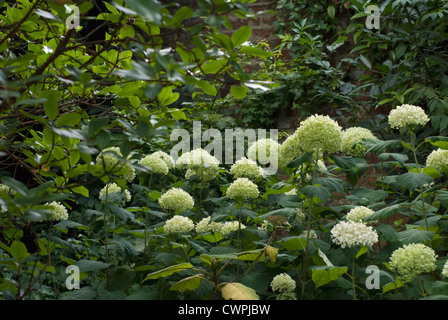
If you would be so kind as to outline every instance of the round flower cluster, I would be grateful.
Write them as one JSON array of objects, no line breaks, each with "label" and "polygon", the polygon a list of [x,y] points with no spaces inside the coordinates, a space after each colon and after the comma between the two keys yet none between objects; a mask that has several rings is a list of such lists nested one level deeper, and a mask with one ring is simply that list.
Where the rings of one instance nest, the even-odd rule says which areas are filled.
[{"label": "round flower cluster", "polygon": [[223,224],[219,222],[210,222],[211,217],[205,217],[207,218],[203,218],[200,222],[199,221],[196,225],[195,229],[197,233],[202,233],[211,232],[215,233],[216,232],[221,232]]},{"label": "round flower cluster", "polygon": [[305,213],[301,210],[303,209],[297,208],[297,212],[295,218],[296,221],[301,223],[305,221],[306,217]]},{"label": "round flower cluster", "polygon": [[226,235],[232,232],[236,231],[240,229],[245,229],[246,227],[244,224],[240,223],[237,221],[228,221],[224,223],[223,223],[220,231],[219,231],[222,235]]},{"label": "round flower cluster", "polygon": [[375,230],[371,227],[359,222],[353,221],[341,221],[331,229],[331,237],[334,243],[339,244],[342,248],[349,247],[353,247],[359,245],[370,246],[378,241],[378,236]]},{"label": "round flower cluster", "polygon": [[363,218],[364,218],[374,213],[375,212],[371,209],[364,206],[359,206],[354,208],[349,211],[346,218],[351,221],[361,222]]},{"label": "round flower cluster", "polygon": [[245,177],[251,179],[257,180],[263,177],[263,173],[264,173],[263,169],[259,166],[257,164],[254,160],[243,157],[232,165],[230,169],[230,173],[236,178]]},{"label": "round flower cluster", "polygon": [[203,218],[201,221],[196,224],[196,229],[195,229],[197,233],[207,233],[205,232],[221,233],[222,235],[226,235],[241,228],[241,229],[245,229],[246,227],[245,225],[241,223],[240,225],[238,221],[228,221],[223,223],[219,222],[210,222],[211,217],[206,217],[208,218]]},{"label": "round flower cluster", "polygon": [[147,155],[139,161],[139,164],[146,166],[150,168],[151,168],[152,172],[164,175],[168,174],[169,170],[170,169],[174,167],[174,162],[171,156],[162,151],[158,151],[148,155]]},{"label": "round flower cluster", "polygon": [[160,197],[158,201],[161,207],[165,209],[176,211],[176,212],[180,212],[192,209],[194,206],[194,201],[191,195],[185,191],[179,188],[171,188]]},{"label": "round flower cluster", "polygon": [[135,177],[135,170],[130,163],[124,162],[117,157],[123,157],[119,147],[110,147],[103,150],[99,154],[96,159],[97,164],[101,166],[106,171],[112,171],[118,174],[122,173],[123,177],[130,183]]},{"label": "round flower cluster", "polygon": [[448,259],[444,266],[442,271],[442,275],[446,278],[448,278]]},{"label": "round flower cluster", "polygon": [[297,131],[295,133],[287,137],[279,147],[279,156],[278,163],[280,167],[284,167],[288,163],[301,155],[301,151],[300,151],[298,138]]},{"label": "round flower cluster", "polygon": [[259,191],[257,185],[247,178],[238,178],[229,186],[226,192],[226,196],[227,196],[231,199],[242,199],[257,198],[259,195]]},{"label": "round flower cluster", "polygon": [[404,246],[394,251],[390,258],[390,266],[394,269],[398,271],[400,279],[404,282],[411,282],[415,277],[424,272],[430,272],[436,269],[435,261],[437,256],[432,248],[420,243],[404,245]]},{"label": "round flower cluster", "polygon": [[424,126],[429,120],[428,116],[426,115],[424,111],[421,107],[412,105],[406,104],[399,106],[395,109],[391,110],[388,119],[389,123],[392,128],[403,128],[409,126],[413,127],[417,125],[421,125]]},{"label": "round flower cluster", "polygon": [[176,167],[182,169],[186,168],[187,170],[185,176],[186,179],[189,179],[194,176],[198,176],[202,181],[207,181],[211,180],[215,178],[219,171],[219,160],[215,157],[211,155],[206,150],[199,148],[183,154],[176,162]]},{"label": "round flower cluster", "polygon": [[427,158],[426,162],[426,166],[435,168],[441,171],[446,172],[448,173],[448,150],[440,149],[436,150],[435,150],[430,153]]},{"label": "round flower cluster", "polygon": [[69,216],[67,210],[65,206],[58,202],[52,201],[54,202],[48,203],[46,205],[51,213],[51,215],[48,220],[54,221],[67,220]]},{"label": "round flower cluster", "polygon": [[129,191],[127,190],[123,190],[115,183],[109,183],[101,189],[99,195],[99,199],[106,203],[106,202],[114,204],[118,206],[122,206],[123,205],[127,202],[131,201],[131,195]]},{"label": "round flower cluster", "polygon": [[[296,288],[296,282],[289,275],[285,273],[281,273],[281,274],[276,275],[271,282],[271,287],[274,292],[278,292],[281,294],[292,294]],[[281,301],[284,298],[280,298]]]},{"label": "round flower cluster", "polygon": [[258,140],[250,145],[248,149],[247,154],[248,158],[252,160],[257,161],[262,164],[269,164],[274,158],[278,162],[279,145],[278,142],[270,138],[266,139],[262,139]]},{"label": "round flower cluster", "polygon": [[[309,234],[308,238],[311,239],[317,239],[318,237],[317,233],[313,230],[309,230]],[[308,233],[307,229],[306,231],[305,229],[301,234],[300,236],[305,237],[307,237]]]},{"label": "round flower cluster", "polygon": [[372,132],[368,129],[360,127],[352,127],[347,129],[342,132],[342,151],[349,155],[360,157],[364,156],[364,155],[367,150],[368,149],[360,144],[363,138],[370,139],[376,139]]},{"label": "round flower cluster", "polygon": [[8,186],[4,184],[0,184],[0,194],[3,193],[4,193],[10,196],[14,196],[16,192]]},{"label": "round flower cluster", "polygon": [[169,233],[185,233],[190,231],[194,229],[194,225],[193,221],[189,218],[184,216],[177,215],[172,218],[166,221],[164,226],[163,227],[164,232]]},{"label": "round flower cluster", "polygon": [[317,115],[313,115],[301,122],[300,127],[296,130],[297,134],[298,144],[302,150],[310,154],[314,154],[317,152],[321,153],[326,151],[332,153],[340,151],[342,146],[342,129],[336,121],[332,120],[329,116]]}]

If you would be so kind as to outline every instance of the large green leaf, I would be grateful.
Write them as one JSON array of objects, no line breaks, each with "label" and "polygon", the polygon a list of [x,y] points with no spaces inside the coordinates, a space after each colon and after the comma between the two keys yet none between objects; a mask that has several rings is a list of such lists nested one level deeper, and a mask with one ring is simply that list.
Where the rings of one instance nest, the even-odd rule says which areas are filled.
[{"label": "large green leaf", "polygon": [[310,198],[316,197],[322,200],[322,202],[325,202],[331,194],[331,192],[330,188],[323,186],[319,186],[313,185],[315,186],[308,186],[301,188],[301,192],[305,195]]},{"label": "large green leaf", "polygon": [[24,243],[20,241],[16,240],[12,242],[12,243],[9,251],[12,257],[18,262],[20,262],[29,256],[29,253]]},{"label": "large green leaf", "polygon": [[111,265],[110,264],[99,261],[95,261],[86,259],[82,259],[77,262],[73,263],[80,268],[80,272],[84,272],[97,271],[107,268]]},{"label": "large green leaf", "polygon": [[239,46],[245,42],[248,41],[252,33],[252,30],[250,26],[242,26],[232,34],[231,39],[232,43],[235,48]]},{"label": "large green leaf", "polygon": [[145,277],[144,281],[153,279],[157,279],[162,277],[166,277],[178,272],[188,269],[190,269],[193,267],[192,264],[188,263],[181,263],[183,264],[179,264],[168,267],[149,274]]},{"label": "large green leaf", "polygon": [[182,292],[188,291],[192,291],[196,289],[200,286],[202,279],[203,281],[203,277],[202,273],[197,275],[191,276],[183,279],[179,281],[172,286],[171,286],[170,290]]},{"label": "large green leaf", "polygon": [[161,21],[162,17],[159,11],[162,7],[158,1],[152,0],[125,0],[126,3],[135,11],[137,15],[146,19],[158,25]]},{"label": "large green leaf", "polygon": [[430,241],[435,234],[433,231],[426,231],[418,229],[410,229],[397,233],[397,237],[398,239],[402,244],[419,243]]},{"label": "large green leaf", "polygon": [[312,280],[317,288],[326,284],[332,281],[339,279],[342,275],[348,271],[347,267],[324,266],[316,266],[311,269],[312,273]]},{"label": "large green leaf", "polygon": [[424,185],[427,184],[431,183],[434,179],[426,174],[425,173],[407,172],[396,177],[396,182],[402,187],[411,191],[414,191]]},{"label": "large green leaf", "polygon": [[371,221],[375,221],[380,219],[389,217],[393,215],[399,210],[400,206],[399,204],[394,204],[396,205],[389,206],[379,210],[372,214],[362,219],[362,220],[366,222]]},{"label": "large green leaf", "polygon": [[307,241],[305,237],[299,236],[292,236],[281,239],[277,242],[284,248],[289,251],[293,251],[302,250],[306,248]]}]

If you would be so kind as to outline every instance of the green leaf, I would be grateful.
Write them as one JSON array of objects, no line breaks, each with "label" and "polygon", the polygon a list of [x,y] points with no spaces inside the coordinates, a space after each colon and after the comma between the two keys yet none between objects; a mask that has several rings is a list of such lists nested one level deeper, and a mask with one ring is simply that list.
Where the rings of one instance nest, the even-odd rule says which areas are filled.
[{"label": "green leaf", "polygon": [[347,267],[322,266],[315,266],[311,269],[312,271],[312,280],[317,288],[318,288],[332,281],[339,279],[342,275],[348,271]]},{"label": "green leaf", "polygon": [[13,190],[20,194],[20,195],[25,196],[27,195],[28,191],[27,187],[21,182],[11,177],[6,176],[1,178],[1,182],[9,187]]},{"label": "green leaf", "polygon": [[339,156],[331,155],[330,157],[338,167],[345,171],[347,171],[351,169],[352,168],[357,167],[357,163],[354,161],[352,157],[348,156]]},{"label": "green leaf", "polygon": [[232,86],[230,89],[231,94],[237,99],[241,99],[245,98],[247,94],[245,86]]},{"label": "green leaf", "polygon": [[430,241],[435,234],[433,231],[426,231],[418,229],[411,229],[400,232],[397,233],[397,238],[402,244],[419,243]]},{"label": "green leaf", "polygon": [[396,177],[396,182],[402,187],[411,191],[415,191],[418,188],[425,184],[427,184],[431,183],[434,179],[426,174],[425,173],[407,172]]},{"label": "green leaf", "polygon": [[446,208],[448,208],[448,191],[439,191],[435,194],[437,194],[437,200]]},{"label": "green leaf", "polygon": [[382,153],[386,150],[387,150],[401,146],[402,146],[402,144],[401,140],[389,140],[385,141],[374,139],[366,139],[364,138],[361,143],[363,146],[367,147],[367,149],[366,153],[373,153],[378,154]]},{"label": "green leaf", "polygon": [[331,193],[330,189],[328,187],[320,186],[308,186],[301,188],[300,192],[307,196],[307,197],[312,198],[316,197],[320,199],[324,202],[330,197]]},{"label": "green leaf", "polygon": [[189,263],[181,263],[183,264],[179,264],[162,269],[152,273],[148,274],[143,281],[154,279],[157,279],[162,277],[166,277],[178,272],[188,269],[191,269],[193,266]]},{"label": "green leaf", "polygon": [[249,46],[242,46],[239,51],[239,53],[248,54],[249,54],[256,57],[262,58],[266,58],[273,57],[273,53],[269,51],[265,51],[257,47]]},{"label": "green leaf", "polygon": [[425,139],[425,141],[429,142],[433,145],[438,147],[441,149],[448,149],[448,137],[440,136],[433,136]]},{"label": "green leaf", "polygon": [[250,36],[251,36],[252,30],[250,26],[242,26],[232,34],[231,39],[232,42],[234,47],[238,47],[239,46],[248,40],[249,40]]},{"label": "green leaf", "polygon": [[71,189],[72,191],[81,195],[87,198],[89,198],[89,191],[86,187],[82,186],[77,186],[79,187],[75,187]]},{"label": "green leaf", "polygon": [[12,257],[18,262],[20,262],[26,258],[30,255],[24,243],[20,242],[22,241],[14,240],[16,241],[13,241],[9,249],[9,251]]},{"label": "green leaf", "polygon": [[307,241],[305,237],[299,236],[290,236],[292,237],[287,237],[280,240],[278,242],[282,247],[289,251],[293,252],[298,250],[302,250],[306,248]]},{"label": "green leaf", "polygon": [[400,206],[399,204],[394,204],[396,205],[389,206],[377,211],[374,213],[362,219],[362,220],[366,222],[371,221],[375,221],[380,219],[389,217],[393,215],[399,210]]},{"label": "green leaf", "polygon": [[44,90],[39,93],[38,98],[45,98],[46,100],[44,104],[45,113],[50,120],[53,121],[58,115],[59,114],[58,103],[59,98],[61,98],[62,94],[62,92],[55,90]]},{"label": "green leaf", "polygon": [[85,272],[98,271],[109,267],[111,265],[110,264],[99,261],[95,261],[86,259],[82,259],[74,263],[74,265],[78,266],[80,270],[80,272]]},{"label": "green leaf", "polygon": [[335,15],[335,7],[330,5],[329,7],[328,5],[327,12],[328,14],[331,19],[334,19]]},{"label": "green leaf", "polygon": [[202,279],[203,281],[203,277],[202,273],[197,275],[191,276],[183,279],[179,281],[172,286],[171,286],[170,290],[181,292],[190,291],[192,291],[196,289],[200,286]]},{"label": "green leaf", "polygon": [[[248,261],[255,261],[260,255],[263,249],[259,249],[255,250],[242,252],[238,254],[238,258],[239,260]],[[264,252],[259,259],[264,260],[265,258]]]},{"label": "green leaf", "polygon": [[312,160],[311,156],[308,154],[304,154],[286,164],[286,167],[291,168],[297,168],[299,167],[306,162],[311,162]]}]

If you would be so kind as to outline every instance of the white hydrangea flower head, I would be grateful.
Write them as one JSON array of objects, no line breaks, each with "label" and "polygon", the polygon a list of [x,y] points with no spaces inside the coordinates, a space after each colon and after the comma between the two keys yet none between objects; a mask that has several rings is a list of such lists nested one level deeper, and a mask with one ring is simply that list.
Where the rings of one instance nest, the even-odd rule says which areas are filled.
[{"label": "white hydrangea flower head", "polygon": [[187,210],[191,210],[194,206],[194,201],[191,195],[187,192],[179,188],[171,188],[160,197],[158,201],[161,207],[165,209],[172,210],[176,212],[182,212]]},{"label": "white hydrangea flower head", "polygon": [[361,222],[363,218],[364,218],[374,213],[374,210],[371,209],[364,206],[357,206],[359,207],[352,208],[347,214],[346,219],[352,221]]},{"label": "white hydrangea flower head", "polygon": [[295,210],[297,210],[296,217],[295,215],[295,220],[301,223],[305,221],[306,217],[306,216],[302,209],[298,208]]},{"label": "white hydrangea flower head", "polygon": [[131,195],[129,191],[127,190],[123,190],[115,183],[108,183],[101,189],[99,195],[99,199],[106,203],[106,202],[111,203],[112,203],[118,206],[122,206],[127,202],[131,201]]},{"label": "white hydrangea flower head", "polygon": [[313,115],[302,121],[298,129],[296,130],[297,134],[298,144],[303,151],[311,154],[327,152],[332,153],[340,151],[342,146],[342,129],[337,122],[328,116],[318,115]]},{"label": "white hydrangea flower head", "polygon": [[429,118],[421,107],[407,104],[402,104],[404,105],[399,106],[395,109],[391,110],[388,119],[389,123],[392,128],[396,128],[398,129],[408,127],[406,126],[414,127],[418,125],[424,126],[429,120]]},{"label": "white hydrangea flower head", "polygon": [[202,181],[208,181],[214,179],[219,172],[219,160],[208,152],[201,148],[199,148],[183,154],[177,159],[176,163],[176,167],[182,169],[188,169],[184,178],[189,179],[194,176],[198,176]]},{"label": "white hydrangea flower head", "polygon": [[236,178],[245,177],[251,179],[258,180],[263,177],[264,170],[263,172],[263,170],[254,160],[243,157],[237,161],[232,165],[230,169],[230,173]]},{"label": "white hydrangea flower head", "polygon": [[147,167],[151,168],[151,171],[155,173],[164,175],[168,174],[169,170],[168,166],[164,160],[160,156],[153,153],[154,154],[147,155],[138,162],[138,163]]},{"label": "white hydrangea flower head", "polygon": [[440,149],[434,150],[428,155],[426,162],[426,166],[428,167],[432,167],[444,172],[448,173],[448,150],[442,149],[438,148]]},{"label": "white hydrangea flower head", "polygon": [[442,275],[446,278],[448,278],[448,259],[444,265],[442,272]]},{"label": "white hydrangea flower head", "polygon": [[372,227],[360,222],[352,221],[341,221],[332,228],[330,232],[332,239],[334,243],[339,245],[343,248],[348,247],[353,247],[359,245],[370,246],[378,241],[378,235],[376,231]]},{"label": "white hydrangea flower head", "polygon": [[54,202],[47,203],[46,205],[51,213],[51,215],[48,220],[55,221],[67,220],[69,216],[67,210],[65,206],[58,202],[52,201]]},{"label": "white hydrangea flower head", "polygon": [[168,154],[165,152],[161,151],[157,151],[153,153],[154,156],[158,156],[159,157],[164,161],[168,168],[168,169],[172,169],[175,167],[175,163],[173,157]]},{"label": "white hydrangea flower head", "polygon": [[411,244],[407,244],[393,252],[390,258],[390,266],[397,271],[401,280],[405,283],[410,282],[421,273],[434,271],[436,267],[435,263],[437,256],[433,249],[421,243],[415,243]]},{"label": "white hydrangea flower head", "polygon": [[169,233],[185,233],[189,232],[194,229],[194,222],[189,218],[184,216],[176,215],[174,217],[166,221],[164,226],[163,227],[164,232]]},{"label": "white hydrangea flower head", "polygon": [[278,164],[279,145],[274,139],[268,138],[266,139],[260,139],[250,145],[247,152],[247,157],[253,161],[257,161],[262,164],[268,164],[272,159],[276,159]]},{"label": "white hydrangea flower head", "polygon": [[214,233],[217,232],[221,232],[224,224],[219,222],[210,222],[211,217],[207,217],[205,218],[204,218],[196,224],[195,229],[196,232],[201,234],[204,233],[210,232]]},{"label": "white hydrangea flower head", "polygon": [[226,196],[227,196],[231,199],[245,199],[256,198],[259,196],[259,192],[258,187],[257,185],[247,178],[238,178],[229,186],[226,192]]},{"label": "white hydrangea flower head", "polygon": [[274,292],[286,293],[289,292],[289,293],[293,292],[296,288],[296,283],[292,278],[291,276],[285,273],[281,273],[281,274],[276,275],[271,282],[271,287]]},{"label": "white hydrangea flower head", "polygon": [[361,145],[362,140],[363,138],[370,139],[376,139],[372,132],[368,129],[360,127],[352,127],[347,129],[342,132],[342,151],[349,155],[359,157],[365,156],[364,155],[367,150],[367,148]]},{"label": "white hydrangea flower head", "polygon": [[131,165],[131,164],[120,160],[118,157],[123,157],[119,147],[110,147],[102,150],[99,154],[96,159],[97,164],[104,168],[107,171],[113,170],[114,172],[123,170],[123,177],[130,183],[135,177],[135,169]]},{"label": "white hydrangea flower head", "polygon": [[221,228],[219,231],[222,235],[226,235],[230,233],[238,230],[241,229],[241,230],[246,228],[246,226],[242,223],[237,222],[239,221],[228,221],[223,223]]}]

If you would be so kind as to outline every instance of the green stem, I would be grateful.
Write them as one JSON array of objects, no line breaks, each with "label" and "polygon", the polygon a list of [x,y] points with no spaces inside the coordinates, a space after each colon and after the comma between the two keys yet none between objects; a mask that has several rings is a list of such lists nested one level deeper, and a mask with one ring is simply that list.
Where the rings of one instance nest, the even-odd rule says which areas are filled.
[{"label": "green stem", "polygon": [[353,300],[356,300],[356,293],[355,276],[355,257],[353,258],[352,273],[352,290],[353,292],[352,291]]}]

